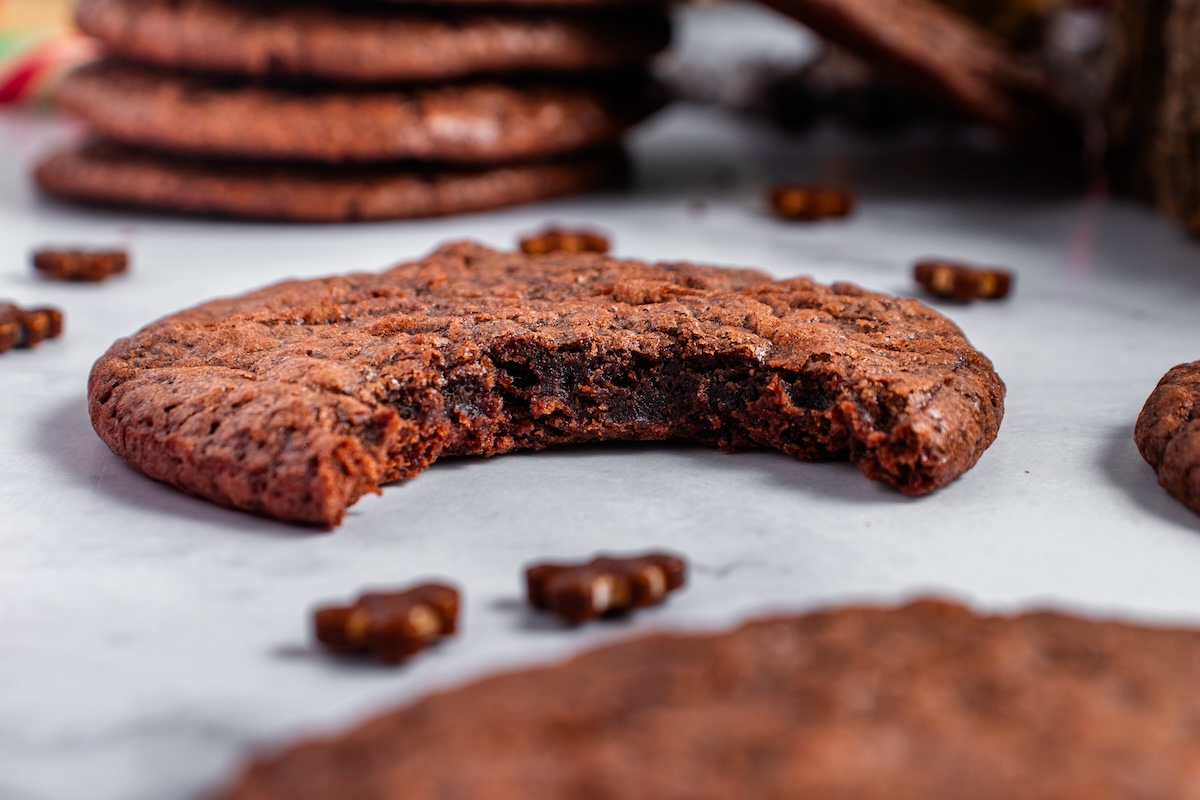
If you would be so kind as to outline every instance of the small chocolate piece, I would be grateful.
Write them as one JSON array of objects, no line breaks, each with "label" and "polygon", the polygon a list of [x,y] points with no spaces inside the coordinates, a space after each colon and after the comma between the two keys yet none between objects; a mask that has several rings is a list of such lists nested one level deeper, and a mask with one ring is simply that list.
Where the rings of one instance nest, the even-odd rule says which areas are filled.
[{"label": "small chocolate piece", "polygon": [[854,211],[855,199],[852,193],[840,190],[796,185],[776,185],[769,190],[768,201],[777,216],[786,220],[810,222],[847,217]]},{"label": "small chocolate piece", "polygon": [[64,315],[62,311],[56,308],[50,307],[43,307],[34,309],[30,312],[39,315],[45,319],[46,325],[46,338],[51,339],[59,338],[62,334],[64,330]]},{"label": "small chocolate piece", "polygon": [[128,252],[124,249],[98,250],[46,248],[36,251],[33,256],[33,265],[36,271],[43,276],[54,280],[88,282],[101,282],[114,275],[125,273],[128,267]]},{"label": "small chocolate piece", "polygon": [[633,609],[655,605],[663,601],[668,593],[685,585],[686,562],[678,557],[660,553],[631,557],[600,556],[584,564],[567,565],[548,563],[531,566],[525,571],[529,603],[536,608],[554,613],[569,624],[578,624],[604,616],[612,616],[627,613]]},{"label": "small chocolate piece", "polygon": [[21,328],[13,306],[0,305],[0,353],[7,352],[15,347]]},{"label": "small chocolate piece", "polygon": [[913,274],[915,281],[932,294],[966,303],[981,299],[1003,299],[1010,294],[1014,274],[1009,270],[976,268],[962,263],[938,260],[923,260],[914,265]]},{"label": "small chocolate piece", "polygon": [[437,640],[456,633],[459,607],[459,591],[444,584],[429,583],[416,586],[401,592],[363,594],[350,606],[330,606],[317,609],[313,617],[315,638],[328,651],[337,655],[370,654],[383,663],[399,664]]},{"label": "small chocolate piece", "polygon": [[0,353],[15,348],[29,349],[48,339],[58,338],[63,332],[63,313],[58,309],[47,307],[28,309],[23,309],[11,303],[0,303]]},{"label": "small chocolate piece", "polygon": [[550,227],[541,232],[522,237],[520,241],[520,248],[523,253],[531,255],[541,255],[553,253],[592,253],[607,254],[611,248],[609,238],[603,234],[593,230]]}]

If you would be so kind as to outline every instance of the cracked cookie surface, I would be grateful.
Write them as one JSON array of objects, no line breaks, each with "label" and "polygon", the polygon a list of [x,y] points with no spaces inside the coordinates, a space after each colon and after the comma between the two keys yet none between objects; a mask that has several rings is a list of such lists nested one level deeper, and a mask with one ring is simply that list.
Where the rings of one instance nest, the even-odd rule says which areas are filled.
[{"label": "cracked cookie surface", "polygon": [[1175,366],[1164,376],[1146,402],[1135,425],[1135,440],[1141,454],[1156,472],[1160,485],[1194,512],[1200,514],[1200,361]]},{"label": "cracked cookie surface", "polygon": [[777,281],[758,271],[622,261],[596,254],[527,256],[460,241],[386,272],[281,283],[238,298],[213,301],[158,321],[114,345],[94,366],[88,386],[93,426],[114,452],[147,475],[218,503],[288,520],[333,527],[357,498],[389,482],[414,476],[442,455],[490,455],[562,444],[619,440],[683,440],[725,448],[768,447],[802,459],[848,459],[867,475],[916,496],[946,485],[972,466],[995,438],[1003,412],[1004,383],[952,322],[917,301],[875,294],[849,284],[818,285],[806,277]]}]

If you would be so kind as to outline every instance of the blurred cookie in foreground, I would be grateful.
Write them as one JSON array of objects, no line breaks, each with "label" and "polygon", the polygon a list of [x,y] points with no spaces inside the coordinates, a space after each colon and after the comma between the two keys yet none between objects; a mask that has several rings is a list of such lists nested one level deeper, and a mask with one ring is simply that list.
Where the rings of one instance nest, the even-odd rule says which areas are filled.
[{"label": "blurred cookie in foreground", "polygon": [[151,152],[108,142],[97,141],[51,154],[38,165],[34,176],[41,190],[55,197],[91,203],[214,216],[300,222],[330,223],[432,217],[497,208],[622,184],[627,174],[628,163],[621,149],[611,148],[568,155],[553,160],[467,167],[407,162],[379,165],[333,165],[197,159]]},{"label": "blurred cookie in foreground", "polygon": [[848,191],[801,185],[778,185],[768,189],[767,200],[776,217],[791,221],[812,222],[849,217],[855,209],[855,196]]},{"label": "blurred cookie in foreground", "polygon": [[915,282],[931,294],[965,303],[982,299],[991,300],[1008,298],[1014,283],[1013,271],[994,268],[978,268],[963,263],[933,259],[920,261],[914,265],[913,274]]},{"label": "blurred cookie in foreground", "polygon": [[686,579],[686,562],[677,556],[661,553],[651,553],[639,556],[600,556],[586,563],[572,564],[540,563],[526,569],[527,597],[532,607],[553,613],[569,624],[576,625],[590,620],[627,614],[633,610],[663,603],[669,593],[682,588]]},{"label": "blurred cookie in foreground", "polygon": [[1145,403],[1135,426],[1135,440],[1141,454],[1154,470],[1160,485],[1191,510],[1200,514],[1200,361],[1177,365],[1164,376]]},{"label": "blurred cookie in foreground", "polygon": [[302,740],[273,753],[255,755],[216,800],[363,800],[370,798],[507,800],[511,798],[804,798],[872,800],[1142,800],[1190,797],[1200,785],[1200,698],[1194,690],[1200,655],[1200,631],[1092,619],[1049,611],[1000,616],[979,614],[953,602],[923,601],[899,607],[851,607],[761,619],[724,633],[659,634],[594,650],[560,664],[503,673],[381,713],[345,732]]},{"label": "blurred cookie in foreground", "polygon": [[127,271],[129,262],[128,251],[121,249],[47,248],[43,248],[34,252],[32,261],[34,269],[40,276],[53,280],[76,282],[102,282],[115,275],[123,274]]},{"label": "blurred cookie in foreground", "polygon": [[398,664],[437,641],[457,632],[460,596],[456,588],[441,583],[425,583],[399,592],[375,592],[364,594],[349,606],[328,606],[317,609],[312,618],[315,639],[329,652],[338,655],[370,655],[383,663]]},{"label": "blurred cookie in foreground", "polygon": [[521,252],[531,255],[539,255],[555,253],[589,253],[607,254],[610,249],[610,239],[605,235],[597,231],[585,229],[570,229],[551,226],[540,232],[520,237],[519,244]]},{"label": "blurred cookie in foreground", "polygon": [[33,348],[48,339],[55,339],[62,335],[64,327],[64,316],[62,311],[56,308],[46,307],[26,309],[7,302],[0,302],[0,353],[16,348],[21,349]]}]

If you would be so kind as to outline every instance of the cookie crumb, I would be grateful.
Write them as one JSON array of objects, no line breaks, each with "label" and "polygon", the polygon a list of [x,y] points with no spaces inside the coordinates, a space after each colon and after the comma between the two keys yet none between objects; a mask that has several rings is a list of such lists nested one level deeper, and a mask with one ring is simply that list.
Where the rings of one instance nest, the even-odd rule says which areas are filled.
[{"label": "cookie crumb", "polygon": [[349,606],[330,606],[319,608],[313,614],[314,635],[317,640],[328,652],[338,655],[370,654],[383,663],[399,664],[434,642],[456,633],[460,599],[458,590],[445,584],[426,583],[395,593],[366,593]]},{"label": "cookie crumb", "polygon": [[851,192],[826,188],[798,185],[780,184],[770,188],[767,197],[769,205],[779,218],[791,221],[810,222],[849,217],[853,212],[856,202],[855,197]]},{"label": "cookie crumb", "polygon": [[127,271],[129,261],[128,250],[122,249],[44,248],[33,252],[33,267],[38,274],[51,280],[82,282],[101,282],[113,276]]},{"label": "cookie crumb", "polygon": [[610,249],[610,239],[605,235],[597,231],[586,229],[571,229],[550,227],[538,233],[525,236],[520,239],[520,250],[527,255],[541,255],[559,253],[592,253],[607,254]]},{"label": "cookie crumb", "polygon": [[24,309],[8,302],[0,302],[0,353],[16,348],[21,349],[33,348],[46,340],[60,337],[64,329],[64,316],[61,310],[51,307]]},{"label": "cookie crumb", "polygon": [[651,606],[663,602],[668,594],[684,585],[686,578],[686,561],[676,556],[660,553],[651,553],[640,556],[626,557],[600,556],[587,563],[569,565],[546,563],[533,565],[526,570],[527,593],[530,604],[538,609],[554,613],[569,624],[575,625],[604,616],[613,616],[627,613],[635,608]]},{"label": "cookie crumb", "polygon": [[932,259],[917,262],[913,269],[914,281],[933,295],[967,303],[980,299],[1002,299],[1009,296],[1015,278],[1011,271],[993,268],[977,268],[963,263]]}]

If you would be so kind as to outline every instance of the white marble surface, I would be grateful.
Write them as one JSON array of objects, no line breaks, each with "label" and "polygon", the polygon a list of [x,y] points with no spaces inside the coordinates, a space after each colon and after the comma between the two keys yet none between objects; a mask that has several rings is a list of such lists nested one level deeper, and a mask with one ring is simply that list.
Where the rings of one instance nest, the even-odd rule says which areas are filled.
[{"label": "white marble surface", "polygon": [[[1200,245],[1138,207],[1080,197],[1056,187],[1035,167],[919,135],[886,144],[855,141],[833,130],[792,140],[712,111],[676,107],[637,135],[640,182],[635,192],[437,221],[326,227],[243,224],[74,208],[39,200],[25,178],[30,158],[64,133],[60,123],[5,111],[0,121],[0,297],[62,306],[69,317],[64,340],[0,357],[0,793],[5,800],[155,800],[199,797],[216,786],[245,754],[304,733],[334,730],[367,713],[501,667],[556,658],[590,644],[658,628],[709,628],[772,609],[805,609],[850,600],[894,600],[927,593],[947,594],[989,609],[1051,605],[1131,618],[1200,623],[1200,521],[1161,491],[1132,443],[1131,426],[1147,394],[1170,365],[1200,357]],[[1011,302],[943,308],[994,361],[1010,392],[1001,436],[972,472],[931,498],[909,500],[841,465],[799,463],[772,453],[725,454],[673,446],[594,447],[439,463],[424,475],[358,503],[336,534],[313,533],[211,506],[140,477],[112,456],[90,429],[83,399],[88,367],[112,340],[180,307],[284,278],[381,267],[462,235],[510,247],[518,234],[550,220],[596,224],[612,232],[620,255],[758,266],[781,276],[801,273],[909,294],[908,267],[917,255],[940,254],[1014,266],[1021,277]],[[460,638],[398,670],[337,663],[316,653],[307,640],[307,611],[314,602],[426,576],[450,577],[466,590],[465,625]],[[520,567],[533,558],[652,547],[682,550],[693,561],[693,584],[668,605],[628,621],[568,632],[524,612],[520,604]],[[763,212],[759,191],[777,177],[838,180],[861,190],[862,210],[851,222],[812,226],[781,225]],[[132,275],[99,287],[38,282],[26,265],[30,248],[54,242],[126,243],[135,255]]]}]

